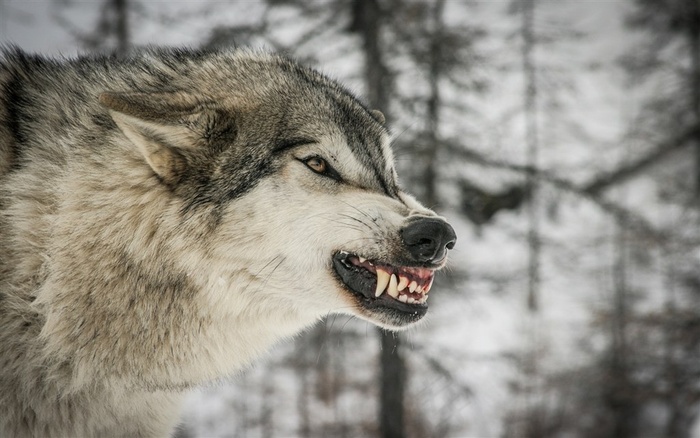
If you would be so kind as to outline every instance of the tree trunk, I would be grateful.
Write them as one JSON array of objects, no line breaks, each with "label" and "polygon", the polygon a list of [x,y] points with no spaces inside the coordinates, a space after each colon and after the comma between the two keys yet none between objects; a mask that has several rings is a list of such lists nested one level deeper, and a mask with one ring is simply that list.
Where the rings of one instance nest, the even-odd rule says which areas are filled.
[{"label": "tree trunk", "polygon": [[535,0],[524,0],[522,5],[523,9],[522,15],[523,55],[523,69],[525,78],[525,90],[524,109],[525,115],[526,159],[529,170],[526,182],[526,192],[529,196],[529,201],[527,209],[528,221],[528,242],[529,250],[527,307],[529,311],[536,312],[539,308],[540,266],[540,260],[541,246],[539,234],[539,223],[537,181],[534,173],[538,166],[539,138],[537,120],[537,85],[536,70],[533,52],[535,47],[534,24]]},{"label": "tree trunk", "polygon": [[[691,110],[694,115],[694,122],[696,127],[700,127],[700,3],[696,0],[687,0],[690,10],[688,15],[690,22],[688,26],[688,34],[691,63],[690,81],[691,95],[692,100],[691,105]],[[697,199],[700,199],[700,128],[696,132],[694,140],[695,152],[695,194]]]},{"label": "tree trunk", "polygon": [[637,419],[637,411],[629,380],[627,337],[628,310],[627,295],[626,224],[620,221],[617,224],[615,247],[615,264],[613,268],[614,294],[613,314],[611,320],[611,328],[612,342],[609,360],[607,395],[606,399],[611,416],[612,422],[611,436],[618,438],[630,438],[635,436],[635,426]]},{"label": "tree trunk", "polygon": [[119,57],[123,57],[127,55],[130,45],[129,22],[128,12],[129,8],[128,0],[112,0],[112,6],[114,14],[114,31],[116,42],[115,54]]},{"label": "tree trunk", "polygon": [[[309,333],[308,338],[310,341],[301,342],[297,340],[296,351],[296,372],[299,377],[300,391],[296,394],[298,395],[297,404],[297,414],[299,418],[299,423],[298,436],[301,438],[307,438],[311,436],[311,421],[310,396],[312,383],[310,378],[311,364],[312,362],[309,357],[309,352],[323,347],[315,340],[319,337],[315,335],[319,330],[319,328],[315,328]],[[311,346],[315,347],[313,350]]]},{"label": "tree trunk", "polygon": [[437,0],[432,11],[432,29],[430,37],[430,48],[429,81],[430,93],[427,103],[427,117],[425,155],[425,166],[423,178],[423,185],[425,189],[424,202],[431,208],[436,208],[438,204],[437,193],[437,161],[439,142],[439,127],[441,100],[439,84],[442,73],[442,56],[441,52],[442,46],[443,23],[442,18],[445,0]]},{"label": "tree trunk", "polygon": [[384,438],[402,438],[406,436],[404,428],[404,401],[405,367],[400,351],[401,344],[399,334],[380,329],[381,342],[380,407],[380,436]]},{"label": "tree trunk", "polygon": [[270,378],[264,380],[263,385],[263,392],[262,396],[260,417],[261,435],[264,438],[272,438],[275,436],[274,419],[274,402],[273,404],[275,388]]},{"label": "tree trunk", "polygon": [[358,15],[356,20],[360,26],[359,31],[362,39],[362,43],[365,54],[365,90],[366,98],[370,106],[383,112],[389,122],[389,109],[390,83],[388,71],[384,63],[380,38],[381,30],[382,12],[378,0],[356,0],[355,10]]}]

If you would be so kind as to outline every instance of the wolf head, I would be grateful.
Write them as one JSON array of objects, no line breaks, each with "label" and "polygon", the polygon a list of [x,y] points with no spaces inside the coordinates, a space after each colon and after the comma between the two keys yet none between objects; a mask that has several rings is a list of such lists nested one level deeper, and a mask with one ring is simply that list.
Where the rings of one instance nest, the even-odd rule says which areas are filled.
[{"label": "wolf head", "polygon": [[224,312],[265,303],[317,318],[330,313],[349,313],[391,330],[405,327],[424,317],[435,271],[445,266],[448,251],[455,243],[455,233],[448,223],[399,188],[388,133],[382,113],[366,109],[351,93],[323,75],[277,56],[239,53],[228,57],[201,61],[187,71],[186,77],[173,79],[170,90],[111,90],[99,96],[119,130],[115,133],[137,151],[164,193],[179,207],[183,223],[181,228],[190,230],[190,239],[177,265],[206,290],[212,303]]}]

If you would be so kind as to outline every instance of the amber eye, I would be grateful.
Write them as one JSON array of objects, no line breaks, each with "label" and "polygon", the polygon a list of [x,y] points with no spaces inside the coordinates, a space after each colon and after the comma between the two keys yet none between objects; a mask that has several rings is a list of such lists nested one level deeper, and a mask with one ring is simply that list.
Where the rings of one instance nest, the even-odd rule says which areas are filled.
[{"label": "amber eye", "polygon": [[313,156],[306,158],[298,158],[298,160],[302,162],[310,169],[314,172],[324,177],[329,178],[338,182],[343,182],[343,180],[339,173],[334,169],[331,166],[326,160],[318,156]]},{"label": "amber eye", "polygon": [[305,161],[306,165],[315,172],[322,174],[326,172],[328,168],[327,164],[325,160],[319,157],[312,157]]}]

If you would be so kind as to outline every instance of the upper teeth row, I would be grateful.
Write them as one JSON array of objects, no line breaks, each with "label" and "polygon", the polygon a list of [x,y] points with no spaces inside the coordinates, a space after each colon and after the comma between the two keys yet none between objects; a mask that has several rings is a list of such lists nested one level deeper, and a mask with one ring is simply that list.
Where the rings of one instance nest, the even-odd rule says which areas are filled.
[{"label": "upper teeth row", "polygon": [[[418,285],[416,281],[411,281],[407,278],[403,276],[398,276],[395,274],[390,274],[381,268],[377,268],[376,272],[377,278],[377,283],[375,293],[375,297],[381,296],[385,290],[392,297],[400,301],[412,303],[416,301],[422,303],[427,299],[427,295],[432,285],[432,277],[429,283],[425,287]],[[421,299],[416,300],[403,294],[399,297],[399,292],[407,288],[410,293],[417,292],[424,295]]]}]

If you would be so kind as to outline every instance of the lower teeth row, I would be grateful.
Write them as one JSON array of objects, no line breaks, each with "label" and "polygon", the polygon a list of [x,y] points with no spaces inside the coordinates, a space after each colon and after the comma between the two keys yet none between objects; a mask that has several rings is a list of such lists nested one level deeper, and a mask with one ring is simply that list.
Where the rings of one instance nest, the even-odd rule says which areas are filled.
[{"label": "lower teeth row", "polygon": [[425,295],[424,295],[420,298],[416,300],[416,299],[407,296],[402,294],[398,297],[398,301],[410,304],[417,303],[421,304],[426,302],[429,296]]}]

